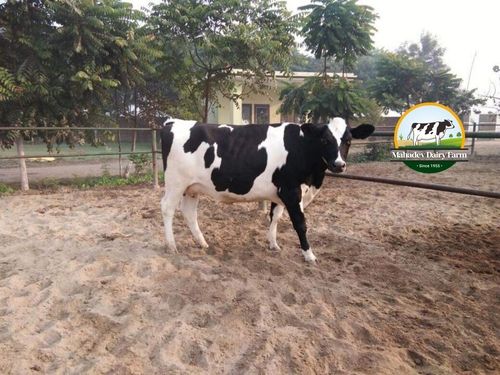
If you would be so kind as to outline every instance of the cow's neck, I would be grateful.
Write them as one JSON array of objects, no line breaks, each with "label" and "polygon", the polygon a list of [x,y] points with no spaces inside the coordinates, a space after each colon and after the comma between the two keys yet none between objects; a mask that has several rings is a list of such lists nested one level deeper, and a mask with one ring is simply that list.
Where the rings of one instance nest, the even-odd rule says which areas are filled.
[{"label": "cow's neck", "polygon": [[321,146],[320,140],[315,137],[307,137],[306,144],[308,159],[306,167],[306,175],[304,183],[317,188],[321,187],[325,174],[327,167],[324,161],[320,152]]}]

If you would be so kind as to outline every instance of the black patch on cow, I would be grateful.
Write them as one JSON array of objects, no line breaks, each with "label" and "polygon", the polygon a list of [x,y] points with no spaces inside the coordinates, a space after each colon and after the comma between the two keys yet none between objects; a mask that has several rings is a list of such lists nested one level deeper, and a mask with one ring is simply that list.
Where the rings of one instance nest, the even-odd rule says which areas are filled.
[{"label": "black patch on cow", "polygon": [[426,129],[425,130],[425,134],[429,134],[430,133],[434,130],[435,124],[436,123],[429,123]]},{"label": "black patch on cow", "polygon": [[437,127],[436,134],[444,133],[446,129],[448,123],[450,122],[444,121],[440,121]]},{"label": "black patch on cow", "polygon": [[210,146],[205,153],[204,157],[205,167],[205,168],[209,168],[212,164],[215,158],[214,146]]},{"label": "black patch on cow", "polygon": [[[311,185],[317,188],[321,187],[325,175],[326,165],[322,159],[321,148],[322,150],[321,139],[322,135],[326,132],[327,126],[323,125],[304,124],[300,126],[290,124],[286,126],[284,133],[284,145],[288,153],[285,165],[275,170],[272,177],[272,182],[279,190],[283,188],[290,188],[304,184]],[[336,141],[332,135],[332,141]],[[303,136],[299,135],[302,130]]]},{"label": "black patch on cow", "polygon": [[419,123],[421,124],[417,124],[419,125],[418,130],[422,130],[428,125],[430,124],[428,123]]},{"label": "black patch on cow", "polygon": [[173,141],[174,133],[173,135],[172,129],[173,121],[169,122],[166,122],[163,127],[160,131],[160,135],[162,151],[163,167],[163,171],[165,171],[167,167],[167,159],[171,149]]},{"label": "black patch on cow", "polygon": [[[190,152],[194,153],[203,142],[207,143],[211,146],[217,143],[217,155],[221,160],[220,168],[214,168],[211,174],[211,179],[217,191],[228,191],[235,194],[244,195],[250,191],[256,178],[263,173],[267,165],[267,153],[264,147],[259,150],[258,146],[266,139],[268,126],[264,125],[258,125],[236,126],[231,129],[227,127],[221,127],[215,124],[206,124],[196,123],[190,130],[190,136],[183,147],[186,153]],[[205,165],[206,167],[208,157],[208,150],[205,154]]]}]

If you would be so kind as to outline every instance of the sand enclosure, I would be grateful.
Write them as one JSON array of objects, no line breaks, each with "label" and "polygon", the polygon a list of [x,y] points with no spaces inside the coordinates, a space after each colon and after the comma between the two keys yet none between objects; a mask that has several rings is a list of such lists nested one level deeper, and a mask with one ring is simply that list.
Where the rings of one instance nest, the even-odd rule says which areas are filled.
[{"label": "sand enclosure", "polygon": [[[204,199],[200,202],[200,225],[211,248],[204,252],[197,248],[179,213],[175,225],[179,254],[171,254],[165,250],[159,204],[161,193],[147,188],[59,192],[47,194],[16,195],[0,198],[0,374],[50,373],[71,374],[164,374],[189,373],[344,374],[357,373],[416,374],[499,373],[500,202],[490,199],[352,181],[329,180],[315,201],[307,209],[310,242],[320,261],[315,267],[304,263],[298,247],[298,241],[286,214],[280,224],[278,238],[282,252],[268,252],[266,239],[267,217],[253,204],[223,205]],[[490,163],[479,169],[477,165],[456,167],[435,177],[439,181],[499,190],[500,163]],[[374,163],[369,166],[353,166],[351,173],[382,175],[387,168],[399,169],[404,178],[416,175],[402,166]]]}]

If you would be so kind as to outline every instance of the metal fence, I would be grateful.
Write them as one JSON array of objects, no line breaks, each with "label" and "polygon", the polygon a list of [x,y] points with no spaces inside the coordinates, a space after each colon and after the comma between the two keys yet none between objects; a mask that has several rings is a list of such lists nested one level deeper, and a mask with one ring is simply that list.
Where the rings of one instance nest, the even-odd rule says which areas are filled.
[{"label": "metal fence", "polygon": [[[121,171],[121,159],[122,155],[130,155],[151,154],[152,158],[153,185],[154,189],[159,187],[158,176],[158,165],[156,156],[159,152],[157,149],[157,128],[137,128],[115,127],[70,127],[66,128],[56,127],[49,128],[37,127],[25,127],[21,128],[17,127],[0,127],[0,131],[83,131],[114,131],[118,132],[118,136],[122,131],[130,131],[134,132],[139,131],[146,131],[151,132],[151,151],[143,151],[125,152],[121,151],[121,138],[119,135],[118,138],[119,152],[103,153],[79,154],[78,157],[109,156],[118,156],[120,161],[120,173]],[[6,156],[0,156],[0,160],[25,159],[42,158],[48,156],[45,154],[43,155]],[[64,158],[75,157],[75,155],[55,154],[50,154],[50,157],[59,158]]]},{"label": "metal fence", "polygon": [[[492,198],[496,199],[500,199],[500,192],[487,191],[478,189],[473,189],[450,186],[441,184],[417,182],[397,179],[345,174],[335,174],[327,173],[328,177],[394,185],[434,190]],[[116,156],[140,154],[152,154],[153,188],[159,188],[157,154],[160,153],[157,149],[157,128],[82,128],[78,127],[70,128],[36,128],[0,127],[0,131],[16,130],[49,131],[72,130],[79,131],[83,130],[102,131],[117,131],[118,135],[122,131],[147,131],[151,132],[151,151],[122,152],[119,146],[119,152],[105,153],[79,154],[78,157],[95,156]],[[474,154],[475,139],[500,139],[500,132],[465,132],[466,139],[472,140],[471,147],[471,154]],[[385,141],[369,141],[353,143],[355,145],[392,144],[393,130],[379,131],[373,132],[372,137],[385,138],[391,138],[391,140]],[[0,156],[0,160],[15,159],[26,158],[24,159],[44,157],[48,155],[27,155],[23,156]],[[75,157],[75,155],[51,154],[50,157],[59,158]]]}]

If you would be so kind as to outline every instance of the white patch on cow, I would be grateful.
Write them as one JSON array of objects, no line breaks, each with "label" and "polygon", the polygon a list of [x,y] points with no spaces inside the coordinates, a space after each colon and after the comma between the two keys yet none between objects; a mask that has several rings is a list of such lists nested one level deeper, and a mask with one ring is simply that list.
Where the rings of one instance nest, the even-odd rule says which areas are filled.
[{"label": "white patch on cow", "polygon": [[[339,117],[336,117],[329,120],[328,127],[330,131],[336,140],[337,142],[339,149],[342,141],[342,138],[347,128],[347,125],[344,119]],[[337,164],[345,163],[345,162],[342,158],[340,152],[338,152],[335,162]]]},{"label": "white patch on cow", "polygon": [[231,126],[229,126],[225,124],[221,124],[220,126],[219,124],[219,128],[227,128],[231,130],[229,131],[233,131],[233,127]]},{"label": "white patch on cow", "polygon": [[310,262],[312,263],[316,261],[316,257],[313,253],[311,249],[309,249],[306,251],[302,250],[302,253],[305,259],[305,261]]},{"label": "white patch on cow", "polygon": [[268,233],[268,237],[270,249],[273,250],[279,251],[280,249],[279,245],[277,243],[277,228],[278,222],[282,216],[284,212],[284,206],[280,205],[277,205],[274,209]]}]

